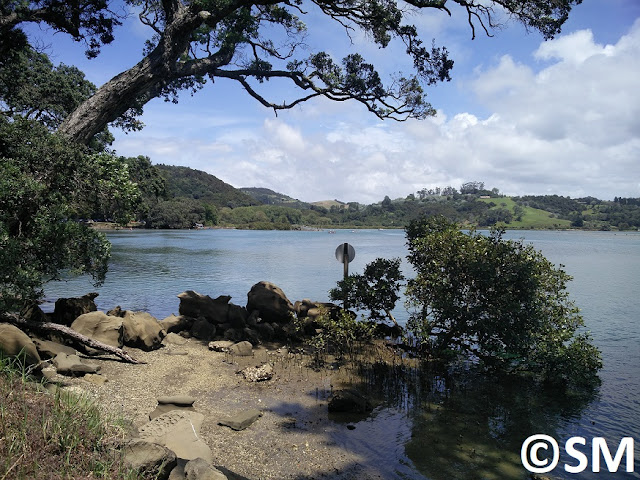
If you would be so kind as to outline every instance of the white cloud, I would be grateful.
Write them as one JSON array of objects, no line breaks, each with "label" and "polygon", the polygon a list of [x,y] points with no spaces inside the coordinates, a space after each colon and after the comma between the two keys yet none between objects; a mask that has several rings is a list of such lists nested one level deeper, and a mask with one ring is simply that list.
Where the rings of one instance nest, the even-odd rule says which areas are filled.
[{"label": "white cloud", "polygon": [[[384,196],[403,197],[422,188],[451,185],[458,188],[464,181],[479,180],[508,194],[554,193],[575,196],[593,195],[602,198],[617,196],[640,196],[640,93],[636,85],[640,74],[640,20],[622,38],[610,45],[599,44],[591,31],[584,30],[557,37],[531,51],[531,65],[506,54],[474,71],[473,80],[465,83],[489,114],[460,111],[422,121],[380,122],[358,104],[317,100],[275,117],[271,112],[245,117],[204,116],[187,113],[178,120],[164,117],[154,127],[118,141],[118,151],[127,145],[127,155],[148,152],[154,162],[187,165],[205,170],[236,186],[264,186],[306,201],[336,198],[367,203],[381,200]],[[180,115],[178,106],[171,114]]]}]

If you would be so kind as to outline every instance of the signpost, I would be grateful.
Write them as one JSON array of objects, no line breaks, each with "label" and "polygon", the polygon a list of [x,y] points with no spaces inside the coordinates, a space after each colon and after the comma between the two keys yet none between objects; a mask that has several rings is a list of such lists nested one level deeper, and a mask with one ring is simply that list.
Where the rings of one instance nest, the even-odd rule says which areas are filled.
[{"label": "signpost", "polygon": [[336,259],[344,265],[344,279],[346,280],[348,273],[348,265],[355,257],[355,250],[353,246],[347,243],[343,243],[337,247],[335,253]]},{"label": "signpost", "polygon": [[[336,248],[335,254],[336,258],[339,262],[343,263],[344,269],[344,280],[346,280],[348,276],[348,265],[355,257],[355,250],[353,246],[347,243],[343,243]],[[346,310],[348,308],[346,296],[345,296],[343,304],[343,308]]]}]

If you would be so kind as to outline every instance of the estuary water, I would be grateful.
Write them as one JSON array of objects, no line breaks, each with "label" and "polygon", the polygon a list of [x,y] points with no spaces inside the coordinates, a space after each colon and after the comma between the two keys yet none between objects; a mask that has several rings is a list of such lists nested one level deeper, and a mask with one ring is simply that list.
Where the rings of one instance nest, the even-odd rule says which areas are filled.
[{"label": "estuary water", "polygon": [[[526,437],[535,433],[552,435],[560,445],[561,457],[558,467],[545,475],[551,478],[623,479],[640,477],[640,233],[619,232],[509,231],[505,238],[523,238],[574,277],[568,288],[572,299],[580,309],[586,324],[603,355],[602,385],[594,396],[561,401],[532,392],[522,385],[470,384],[461,385],[444,378],[414,379],[418,384],[424,380],[424,390],[401,407],[393,405],[375,415],[355,431],[385,430],[398,413],[404,422],[401,433],[384,442],[376,442],[377,448],[393,450],[388,478],[469,479],[524,478],[519,449]],[[107,310],[119,305],[124,309],[148,311],[159,319],[179,311],[177,294],[188,289],[212,296],[230,295],[233,303],[244,305],[251,286],[261,280],[271,281],[281,287],[292,302],[305,298],[328,302],[328,293],[343,276],[343,267],[335,258],[336,247],[345,241],[354,246],[356,255],[349,267],[355,274],[377,257],[402,258],[405,276],[412,276],[411,266],[404,259],[407,253],[403,230],[338,230],[330,235],[327,231],[247,231],[235,230],[145,231],[133,230],[107,233],[114,248],[108,276],[102,287],[93,287],[87,278],[79,277],[46,285],[44,310],[51,310],[57,297],[79,296],[96,290],[98,309]],[[592,472],[591,438],[604,436],[613,456],[623,436],[635,438],[635,472],[625,472],[626,458],[621,461],[618,473],[608,473],[603,459],[600,473]],[[564,442],[574,436],[585,437],[587,446],[577,448],[588,457],[589,466],[578,475],[565,472],[563,464],[576,465],[579,460],[564,453]],[[400,304],[393,313],[400,323],[405,322],[408,314]],[[382,451],[374,454],[387,458]]]}]

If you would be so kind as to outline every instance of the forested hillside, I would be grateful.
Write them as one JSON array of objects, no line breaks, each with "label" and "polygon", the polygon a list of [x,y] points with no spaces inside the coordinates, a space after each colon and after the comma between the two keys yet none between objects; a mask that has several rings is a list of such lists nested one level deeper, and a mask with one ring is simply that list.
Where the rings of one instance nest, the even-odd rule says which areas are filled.
[{"label": "forested hillside", "polygon": [[140,218],[147,228],[190,228],[203,226],[257,229],[332,228],[402,228],[409,222],[422,216],[441,215],[462,225],[470,225],[485,228],[498,224],[514,229],[554,229],[575,228],[597,230],[627,230],[640,228],[640,200],[631,198],[617,198],[612,202],[589,197],[575,199],[558,195],[506,197],[497,188],[487,189],[483,182],[468,182],[458,187],[426,188],[402,198],[392,200],[387,196],[382,201],[371,204],[352,202],[306,203],[266,188],[248,187],[237,189],[208,173],[186,167],[163,165],[152,166],[146,156],[128,160],[133,181],[138,182],[145,199],[140,210]]}]

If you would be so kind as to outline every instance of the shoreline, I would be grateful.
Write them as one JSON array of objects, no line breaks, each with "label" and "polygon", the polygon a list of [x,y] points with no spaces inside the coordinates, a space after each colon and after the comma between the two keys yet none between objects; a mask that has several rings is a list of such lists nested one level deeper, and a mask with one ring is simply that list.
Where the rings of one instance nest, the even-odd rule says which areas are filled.
[{"label": "shoreline", "polygon": [[[368,433],[357,422],[367,418],[357,414],[328,414],[328,397],[334,389],[351,385],[354,379],[353,373],[346,368],[316,370],[309,367],[302,355],[290,353],[287,348],[274,345],[257,347],[252,357],[241,357],[209,350],[205,342],[190,338],[182,345],[166,345],[158,350],[147,352],[133,348],[126,349],[134,358],[148,363],[139,365],[126,364],[109,358],[87,357],[101,366],[100,375],[108,380],[100,386],[82,377],[55,377],[74,391],[87,394],[110,415],[122,416],[130,420],[136,429],[149,422],[149,414],[155,409],[159,396],[186,395],[196,398],[193,408],[206,416],[200,434],[212,451],[214,463],[250,480],[357,479],[384,479],[398,469],[411,470],[411,478],[424,478],[410,466],[408,458],[390,451],[369,451],[358,444],[368,438]],[[217,424],[222,418],[250,409],[259,409],[263,416],[244,431],[235,431]],[[261,382],[249,382],[236,372],[243,368],[266,363],[272,363],[275,374],[273,379]]]}]

